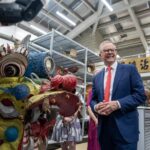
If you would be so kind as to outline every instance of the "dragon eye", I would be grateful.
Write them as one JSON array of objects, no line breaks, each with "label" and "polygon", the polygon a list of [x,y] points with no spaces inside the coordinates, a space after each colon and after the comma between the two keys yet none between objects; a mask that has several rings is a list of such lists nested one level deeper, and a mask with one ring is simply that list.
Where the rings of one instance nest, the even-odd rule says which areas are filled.
[{"label": "dragon eye", "polygon": [[49,59],[47,59],[45,63],[48,71],[51,71],[52,67],[52,61]]},{"label": "dragon eye", "polygon": [[13,64],[8,64],[10,65],[5,66],[4,71],[6,77],[18,76],[19,74],[19,70],[18,66],[17,66]]},{"label": "dragon eye", "polygon": [[44,61],[45,63],[45,67],[47,74],[53,73],[53,72],[55,68],[55,64],[53,59],[49,56],[47,56]]}]

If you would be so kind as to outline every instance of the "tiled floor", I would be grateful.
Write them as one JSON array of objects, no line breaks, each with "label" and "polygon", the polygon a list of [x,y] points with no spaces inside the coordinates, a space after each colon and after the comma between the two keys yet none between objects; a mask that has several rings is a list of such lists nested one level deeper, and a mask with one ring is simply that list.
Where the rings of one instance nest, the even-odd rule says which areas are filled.
[{"label": "tiled floor", "polygon": [[[76,149],[77,150],[87,150],[87,143],[80,143],[82,144],[77,144]],[[56,150],[61,150],[61,148],[60,148]]]}]

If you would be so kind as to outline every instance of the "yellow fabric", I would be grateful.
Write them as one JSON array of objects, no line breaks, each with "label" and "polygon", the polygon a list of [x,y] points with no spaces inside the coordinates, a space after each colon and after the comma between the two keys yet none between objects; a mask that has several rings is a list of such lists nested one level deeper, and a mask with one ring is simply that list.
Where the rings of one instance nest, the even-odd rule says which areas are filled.
[{"label": "yellow fabric", "polygon": [[[5,142],[1,145],[0,146],[0,150],[18,150],[18,147],[20,143],[23,136],[23,125],[22,121],[18,119],[4,120],[1,118],[0,121],[0,139],[3,139],[4,141]],[[5,140],[5,136],[4,133],[7,128],[11,126],[15,127],[17,128],[19,132],[18,139],[16,141],[12,142],[8,142]]]},{"label": "yellow fabric", "polygon": [[49,96],[51,95],[55,95],[60,94],[66,91],[48,91],[42,94],[39,94],[31,97],[28,101],[27,108],[31,107],[32,105],[43,100]]},{"label": "yellow fabric", "polygon": [[[4,78],[0,78],[0,87],[2,88],[15,87],[17,85],[24,84],[28,86],[30,90],[30,94],[33,95],[35,95],[39,93],[40,91],[40,85],[36,84],[33,85],[32,82],[31,83],[28,79],[27,81],[24,77],[2,77]],[[2,92],[4,91],[0,90],[0,94],[4,93]]]},{"label": "yellow fabric", "polygon": [[[39,93],[40,89],[40,85],[36,84],[33,84],[31,81],[27,80],[23,77],[3,77],[5,78],[0,78],[0,87],[3,88],[12,88],[18,85],[23,84],[27,85],[30,91],[30,95],[37,95]],[[4,91],[0,89],[0,101],[2,101],[4,99],[10,99],[12,102],[15,108],[20,115],[20,116],[24,116],[25,114],[26,108],[27,102],[28,104],[28,99],[20,100],[16,100],[16,99],[13,95],[5,93],[4,92]]]},{"label": "yellow fabric", "polygon": [[18,83],[23,81],[23,77],[0,77],[0,84],[11,84]]}]

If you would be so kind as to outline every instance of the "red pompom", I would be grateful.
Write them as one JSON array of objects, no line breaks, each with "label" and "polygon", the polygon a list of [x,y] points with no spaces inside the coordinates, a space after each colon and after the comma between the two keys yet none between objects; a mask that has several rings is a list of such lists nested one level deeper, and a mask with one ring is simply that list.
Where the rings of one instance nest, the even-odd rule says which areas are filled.
[{"label": "red pompom", "polygon": [[77,80],[76,76],[69,74],[65,75],[63,77],[63,89],[69,91],[73,92],[75,89],[77,84]]},{"label": "red pompom", "polygon": [[60,88],[60,87],[63,82],[63,77],[61,75],[57,75],[51,79],[51,88],[56,90]]}]

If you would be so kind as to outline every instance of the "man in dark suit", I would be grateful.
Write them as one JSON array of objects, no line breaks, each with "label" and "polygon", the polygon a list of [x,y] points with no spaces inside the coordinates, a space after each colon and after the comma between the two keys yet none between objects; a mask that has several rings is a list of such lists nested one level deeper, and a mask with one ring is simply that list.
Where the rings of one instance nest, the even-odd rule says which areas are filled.
[{"label": "man in dark suit", "polygon": [[98,73],[97,73],[93,79],[93,93],[91,102],[91,106],[92,110],[98,114],[98,119],[99,123],[98,125],[99,137],[99,141],[101,146],[101,150],[137,150],[137,144],[139,136],[138,120],[138,116],[137,107],[145,102],[146,98],[143,85],[142,80],[137,70],[134,65],[120,64],[116,61],[117,52],[116,51],[116,47],[111,41],[105,41],[100,44],[100,57],[104,62],[105,67]]}]

